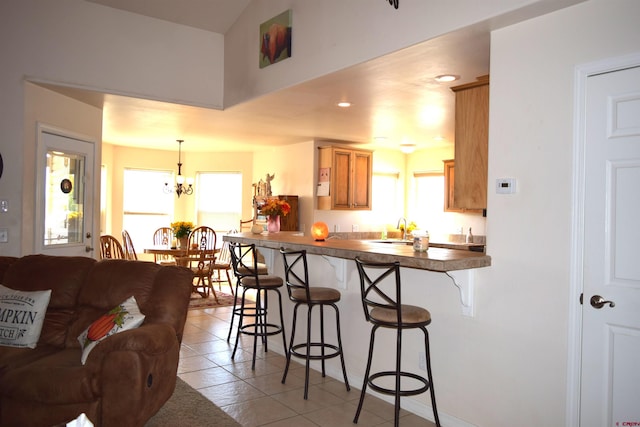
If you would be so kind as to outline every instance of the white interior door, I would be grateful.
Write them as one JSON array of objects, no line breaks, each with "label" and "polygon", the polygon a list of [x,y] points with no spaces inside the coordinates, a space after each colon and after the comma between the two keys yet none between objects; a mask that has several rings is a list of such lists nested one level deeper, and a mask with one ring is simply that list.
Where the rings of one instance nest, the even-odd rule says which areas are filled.
[{"label": "white interior door", "polygon": [[585,206],[584,215],[583,319],[580,426],[587,427],[636,425],[640,420],[640,282],[640,156],[640,67],[636,67],[588,77],[586,87]]},{"label": "white interior door", "polygon": [[62,132],[40,127],[38,132],[37,171],[35,242],[36,252],[52,255],[79,256],[94,257],[92,232],[93,228],[94,181],[94,157],[95,145],[91,142],[67,135]]}]

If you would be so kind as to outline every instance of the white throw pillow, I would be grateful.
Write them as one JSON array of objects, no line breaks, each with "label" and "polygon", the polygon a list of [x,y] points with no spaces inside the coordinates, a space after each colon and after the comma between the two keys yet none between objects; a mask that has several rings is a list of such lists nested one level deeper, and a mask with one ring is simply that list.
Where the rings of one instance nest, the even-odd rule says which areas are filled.
[{"label": "white throw pillow", "polygon": [[78,340],[83,351],[81,361],[84,366],[90,352],[100,342],[106,338],[119,332],[136,328],[141,325],[145,317],[140,311],[134,296],[132,296],[95,321],[84,331],[79,335]]},{"label": "white throw pillow", "polygon": [[51,296],[51,290],[37,291],[25,291],[13,290],[0,284],[0,345],[15,347],[20,347],[35,348],[40,336],[46,312]]}]

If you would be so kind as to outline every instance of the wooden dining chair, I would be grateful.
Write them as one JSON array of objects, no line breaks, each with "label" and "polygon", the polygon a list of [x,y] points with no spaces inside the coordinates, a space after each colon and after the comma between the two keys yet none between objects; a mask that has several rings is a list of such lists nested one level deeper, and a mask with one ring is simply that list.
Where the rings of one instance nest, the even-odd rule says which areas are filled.
[{"label": "wooden dining chair", "polygon": [[242,220],[242,218],[239,222],[239,231],[241,232],[250,231],[254,223],[254,219],[253,218],[248,220]]},{"label": "wooden dining chair", "polygon": [[[160,227],[154,232],[153,237],[153,242],[154,246],[160,246],[168,248],[170,247],[173,240],[173,231],[171,227]],[[175,260],[172,255],[166,254],[154,254],[154,262],[159,264],[166,265],[164,264],[172,265],[176,264]]]},{"label": "wooden dining chair", "polygon": [[187,252],[187,257],[188,266],[194,274],[194,283],[193,290],[198,293],[204,298],[208,298],[211,292],[218,303],[218,299],[213,288],[213,279],[214,265],[216,258],[216,252],[217,238],[216,233],[212,228],[205,226],[201,226],[194,229],[189,236],[189,242]]},{"label": "wooden dining chair", "polygon": [[137,255],[131,238],[129,234],[126,230],[123,230],[122,233],[123,242],[124,258],[128,260],[138,260]]},{"label": "wooden dining chair", "polygon": [[114,236],[110,235],[101,235],[100,238],[100,255],[101,259],[125,259],[124,252],[122,246],[118,240]]},{"label": "wooden dining chair", "polygon": [[[233,288],[233,285],[231,281],[230,270],[231,272],[231,256],[229,246],[229,242],[225,241],[222,245],[219,252],[216,255],[215,261],[212,266],[213,271],[215,272],[215,276],[213,277],[213,281],[218,283],[219,289],[221,292],[221,283],[226,281],[229,285],[230,290],[232,295],[235,295]],[[226,280],[222,277],[223,271],[226,277]]]}]

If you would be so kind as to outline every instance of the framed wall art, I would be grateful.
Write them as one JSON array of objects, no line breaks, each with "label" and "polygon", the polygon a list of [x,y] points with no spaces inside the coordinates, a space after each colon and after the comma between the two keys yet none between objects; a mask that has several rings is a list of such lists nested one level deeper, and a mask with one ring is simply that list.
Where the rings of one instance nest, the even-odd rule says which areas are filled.
[{"label": "framed wall art", "polygon": [[265,22],[260,25],[260,42],[259,65],[262,68],[291,57],[292,18],[292,11],[288,10]]}]

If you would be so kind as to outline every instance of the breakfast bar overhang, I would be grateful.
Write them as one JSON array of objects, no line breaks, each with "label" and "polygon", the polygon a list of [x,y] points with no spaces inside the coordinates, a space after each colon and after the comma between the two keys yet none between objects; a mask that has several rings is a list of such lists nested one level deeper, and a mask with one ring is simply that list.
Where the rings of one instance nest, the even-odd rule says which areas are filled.
[{"label": "breakfast bar overhang", "polygon": [[299,232],[257,233],[241,233],[225,235],[222,239],[247,244],[254,244],[258,247],[278,250],[282,247],[297,250],[305,250],[310,254],[320,255],[351,260],[359,257],[366,261],[383,262],[393,262],[398,261],[402,267],[420,269],[441,272],[445,272],[486,267],[491,265],[491,257],[483,253],[462,250],[432,247],[424,252],[414,251],[412,245],[383,243],[379,241],[330,238],[323,241],[316,241],[310,236],[303,235]]},{"label": "breakfast bar overhang", "polygon": [[334,238],[329,238],[323,241],[316,241],[310,236],[297,232],[285,232],[256,234],[248,232],[225,235],[222,239],[245,244],[255,244],[257,248],[271,249],[274,251],[261,251],[270,270],[273,271],[275,253],[282,247],[293,250],[306,250],[308,254],[322,256],[333,268],[336,279],[337,287],[344,289],[346,285],[346,263],[358,257],[364,261],[377,262],[399,262],[401,267],[443,273],[447,275],[459,292],[463,315],[472,317],[474,313],[473,299],[474,287],[473,269],[491,266],[491,257],[483,253],[466,250],[432,247],[424,252],[416,252],[411,245],[387,243],[381,241]]}]

